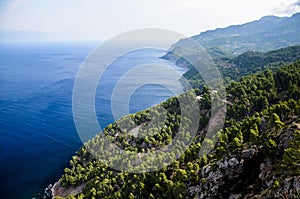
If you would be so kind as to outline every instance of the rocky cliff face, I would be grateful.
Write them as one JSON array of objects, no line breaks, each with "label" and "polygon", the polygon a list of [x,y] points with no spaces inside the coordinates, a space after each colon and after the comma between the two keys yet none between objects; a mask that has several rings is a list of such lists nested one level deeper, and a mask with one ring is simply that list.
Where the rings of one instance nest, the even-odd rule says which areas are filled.
[{"label": "rocky cliff face", "polygon": [[[300,175],[286,175],[285,171],[280,171],[280,166],[278,163],[282,154],[277,154],[278,156],[267,158],[264,155],[264,148],[260,146],[254,146],[256,147],[244,150],[237,154],[229,157],[224,158],[214,164],[205,166],[198,172],[199,176],[202,180],[200,181],[199,185],[193,186],[188,189],[188,198],[195,198],[199,199],[206,198],[228,198],[232,199],[249,198],[299,198],[300,190]],[[294,139],[293,133],[300,128],[295,124],[283,131],[278,135],[279,147],[279,153],[283,153],[284,149],[288,148],[290,141]]]}]

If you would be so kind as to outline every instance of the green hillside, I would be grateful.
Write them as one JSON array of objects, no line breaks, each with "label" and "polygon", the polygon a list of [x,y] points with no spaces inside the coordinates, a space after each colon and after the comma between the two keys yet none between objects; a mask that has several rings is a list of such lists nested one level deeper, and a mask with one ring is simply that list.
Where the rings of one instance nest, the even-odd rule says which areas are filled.
[{"label": "green hillside", "polygon": [[[220,59],[216,61],[218,69],[226,83],[227,83],[233,80],[236,81],[240,79],[241,77],[245,76],[269,69],[273,70],[285,64],[291,63],[296,61],[300,59],[300,45],[296,46],[293,46],[279,49],[264,53],[260,52],[250,51],[244,53],[236,57],[231,59],[227,58]],[[191,65],[183,64],[190,68],[190,70],[184,74],[184,77],[188,79],[194,88],[202,88],[204,84],[203,80],[201,76]]]},{"label": "green hillside", "polygon": [[[241,78],[239,82],[231,82],[226,86],[227,94],[227,111],[224,128],[216,135],[217,141],[216,145],[211,139],[205,138],[208,122],[210,118],[210,95],[212,91],[204,87],[203,91],[195,90],[199,100],[197,100],[191,91],[180,96],[171,98],[160,105],[168,112],[162,128],[158,128],[162,123],[151,122],[150,111],[159,117],[158,106],[124,117],[115,123],[106,127],[103,134],[98,135],[79,150],[70,162],[70,167],[65,169],[64,173],[59,181],[53,188],[53,194],[59,198],[64,197],[69,198],[230,198],[300,198],[300,158],[299,154],[300,134],[300,61],[291,64],[281,67],[274,71],[269,70]],[[188,109],[192,107],[178,107],[181,96],[193,98],[200,111],[198,118],[199,122],[197,133],[192,143],[182,156],[171,164],[156,171],[138,174],[118,171],[110,168],[92,156],[86,148],[92,148],[108,154],[100,141],[104,135],[109,138],[113,144],[130,152],[146,153],[159,148],[171,142],[175,135],[180,131],[184,134],[179,142],[183,142],[189,135],[190,126],[179,127],[181,122],[193,119],[194,115],[182,116],[182,109]],[[211,151],[199,157],[199,150],[206,145],[213,145]],[[121,161],[128,167],[144,167],[133,161]],[[145,135],[140,137],[132,134],[132,130],[138,126],[140,134]],[[127,124],[126,128],[120,129],[116,123]],[[164,161],[157,157],[157,166]],[[176,152],[169,157],[176,157]],[[111,161],[114,161],[116,157],[112,157]]]},{"label": "green hillside", "polygon": [[[206,31],[192,37],[191,38],[197,42],[209,52],[213,58],[218,59],[224,57],[233,57],[248,51],[254,51],[265,52],[277,49],[300,44],[300,13],[297,13],[290,17],[283,17],[269,16],[263,17],[259,20],[239,25],[233,25],[226,28],[220,28],[213,30]],[[182,39],[170,48],[170,53],[164,57],[167,59],[175,59],[172,56],[172,52],[180,51],[180,49],[190,46],[188,39]]]}]

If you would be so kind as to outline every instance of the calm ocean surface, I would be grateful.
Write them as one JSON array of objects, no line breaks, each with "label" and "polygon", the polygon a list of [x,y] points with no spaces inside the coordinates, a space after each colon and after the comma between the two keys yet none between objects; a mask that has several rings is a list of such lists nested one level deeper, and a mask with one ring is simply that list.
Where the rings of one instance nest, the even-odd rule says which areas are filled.
[{"label": "calm ocean surface", "polygon": [[[35,194],[43,190],[48,184],[53,183],[61,176],[64,167],[68,165],[69,159],[82,144],[74,125],[72,113],[72,91],[76,74],[81,64],[89,53],[98,43],[55,43],[33,44],[0,44],[0,163],[0,199],[21,199],[33,198]],[[96,95],[96,109],[99,123],[103,127],[114,121],[111,111],[111,104],[110,97],[117,79],[131,67],[141,63],[154,63],[167,65],[177,70],[182,75],[186,70],[167,61],[157,58],[163,55],[163,51],[152,49],[144,49],[127,54],[112,64],[109,69],[107,78],[101,80],[102,87],[98,87]],[[169,90],[162,86],[156,85],[146,85],[137,90],[131,98],[129,110],[133,113],[161,102],[173,95]]]}]

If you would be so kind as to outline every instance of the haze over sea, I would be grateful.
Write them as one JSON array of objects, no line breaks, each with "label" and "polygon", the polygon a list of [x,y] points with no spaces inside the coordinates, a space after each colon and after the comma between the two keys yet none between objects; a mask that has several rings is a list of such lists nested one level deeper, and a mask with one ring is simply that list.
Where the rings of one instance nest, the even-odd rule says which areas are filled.
[{"label": "haze over sea", "polygon": [[[36,193],[41,191],[60,177],[64,168],[68,165],[69,160],[82,143],[76,131],[72,116],[72,91],[76,74],[81,64],[92,49],[97,46],[96,42],[70,42],[64,43],[4,44],[0,44],[0,154],[0,197],[4,199],[9,198],[13,199],[32,198]],[[183,75],[185,70],[165,60],[159,59],[165,52],[157,49],[143,49],[128,54],[120,58],[110,66],[110,75],[116,74],[120,75],[141,62],[169,65]],[[146,85],[138,89],[131,98],[129,110],[133,113],[161,102],[173,95],[171,91],[162,86],[156,85]],[[101,80],[105,88],[98,87],[96,95],[96,110],[99,123],[103,127],[114,121],[111,111],[111,104],[110,97],[117,79],[109,76]]]}]

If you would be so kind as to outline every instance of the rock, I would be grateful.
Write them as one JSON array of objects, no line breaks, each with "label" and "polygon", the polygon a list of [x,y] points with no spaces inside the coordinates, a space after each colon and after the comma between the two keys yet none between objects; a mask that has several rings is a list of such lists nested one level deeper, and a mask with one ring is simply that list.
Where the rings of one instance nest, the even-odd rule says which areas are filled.
[{"label": "rock", "polygon": [[196,96],[196,100],[198,101],[202,101],[200,100],[204,97],[200,96]]},{"label": "rock", "polygon": [[201,171],[202,176],[204,176],[206,174],[210,172],[211,166],[207,165],[208,166],[204,166]]},{"label": "rock", "polygon": [[230,159],[229,158],[228,164],[229,166],[234,167],[238,165],[239,163],[239,161],[234,157]]},{"label": "rock", "polygon": [[48,199],[52,198],[52,192],[51,187],[52,189],[52,184],[49,184],[47,188],[44,189],[43,197],[42,198]]},{"label": "rock", "polygon": [[259,128],[261,131],[265,131],[266,130],[268,125],[268,121],[263,117],[261,117],[261,122],[260,120]]},{"label": "rock", "polygon": [[[201,176],[203,180],[205,183],[201,183],[199,186],[189,189],[189,195],[193,198],[216,198],[223,190],[226,181],[229,180],[234,180],[239,178],[241,173],[243,172],[243,163],[238,162],[240,161],[235,157],[230,157],[232,158],[225,158],[221,160],[217,163],[218,167],[213,169],[214,168],[210,166],[206,166],[202,168],[201,172]],[[238,195],[234,195],[231,197],[239,198]]]},{"label": "rock", "polygon": [[78,186],[74,187],[75,186],[64,187],[61,185],[61,181],[60,180],[54,184],[51,189],[52,195],[53,196],[60,196],[65,197],[72,194],[76,194],[82,192],[83,189],[85,185],[84,183]]},{"label": "rock", "polygon": [[240,194],[231,194],[229,198],[230,199],[239,199],[243,196]]},{"label": "rock", "polygon": [[268,162],[264,162],[260,164],[260,171],[261,171],[259,175],[259,178],[262,180],[266,179],[267,178],[268,178],[271,173],[272,167],[273,167],[271,163],[272,162],[266,161]]},{"label": "rock", "polygon": [[220,161],[218,166],[219,166],[220,169],[227,169],[228,167],[228,162],[226,158],[224,161]]},{"label": "rock", "polygon": [[222,178],[223,176],[221,172],[219,171],[215,171],[217,172],[213,172],[209,173],[208,181],[209,180],[210,180],[214,182],[215,182]]},{"label": "rock", "polygon": [[284,149],[288,148],[288,146],[291,140],[293,140],[294,136],[292,135],[294,135],[294,131],[288,130],[286,132],[282,133],[279,137],[279,142],[278,146],[282,147]]},{"label": "rock", "polygon": [[193,186],[189,188],[190,193],[195,194],[193,193],[198,193],[200,191],[200,187],[198,184],[197,186]]},{"label": "rock", "polygon": [[300,191],[300,176],[296,177],[295,178],[293,184],[293,188],[298,191]]},{"label": "rock", "polygon": [[242,153],[241,157],[244,158],[252,159],[256,152],[256,150],[252,148],[251,149],[243,150]]},{"label": "rock", "polygon": [[298,195],[300,190],[300,176],[294,176],[296,177],[291,177],[284,180],[283,185],[283,186],[279,188],[275,194],[275,197],[278,198],[282,198],[284,196],[286,198],[294,198],[296,194],[297,195]]},{"label": "rock", "polygon": [[284,182],[283,190],[286,192],[288,192],[291,186],[291,184],[290,179],[286,179]]}]

